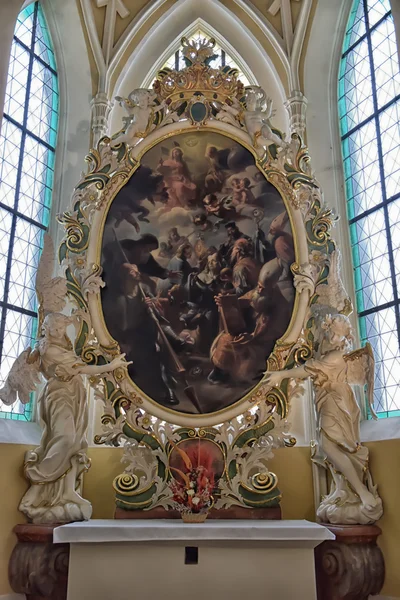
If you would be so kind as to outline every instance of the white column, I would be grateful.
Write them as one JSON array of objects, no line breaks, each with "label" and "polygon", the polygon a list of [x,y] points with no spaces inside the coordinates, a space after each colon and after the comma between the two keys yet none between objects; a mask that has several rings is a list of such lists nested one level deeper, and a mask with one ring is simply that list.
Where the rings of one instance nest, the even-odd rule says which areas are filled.
[{"label": "white column", "polygon": [[305,96],[298,90],[293,90],[290,96],[285,103],[285,106],[289,114],[290,124],[290,129],[291,133],[297,133],[304,139],[305,132],[306,128],[306,120],[307,100]]},{"label": "white column", "polygon": [[113,104],[104,92],[98,92],[91,102],[91,125],[93,136],[92,146],[96,148],[98,142],[102,137],[108,133],[108,118]]}]

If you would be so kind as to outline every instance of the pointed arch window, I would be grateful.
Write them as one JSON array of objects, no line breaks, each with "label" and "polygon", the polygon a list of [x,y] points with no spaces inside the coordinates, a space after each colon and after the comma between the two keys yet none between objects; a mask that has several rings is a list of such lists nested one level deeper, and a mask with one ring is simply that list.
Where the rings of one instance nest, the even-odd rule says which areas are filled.
[{"label": "pointed arch window", "polygon": [[[0,138],[0,387],[2,386],[15,358],[36,339],[37,319],[37,308],[35,288],[35,277],[44,234],[49,222],[53,181],[58,115],[58,88],[56,63],[46,22],[39,2],[34,2],[26,7],[18,16],[11,49],[3,119]],[[3,406],[0,400],[0,417],[21,420],[30,420],[32,415],[32,403],[23,407],[18,401],[11,407]]]},{"label": "pointed arch window", "polygon": [[400,415],[400,386],[399,382],[400,362],[400,142],[400,76],[394,24],[389,0],[354,0],[345,37],[339,75],[339,111],[348,213],[353,260],[357,309],[361,342],[369,341],[374,349],[376,361],[375,408],[380,417]]},{"label": "pointed arch window", "polygon": [[[238,79],[246,86],[253,84],[255,84],[255,81],[250,81],[250,77],[246,75],[231,55],[217,43],[214,45],[214,53],[216,54],[216,58],[212,61],[211,61],[209,66],[216,69],[220,67],[229,66],[238,69],[239,73]],[[162,67],[167,67],[178,71],[185,68],[186,66],[182,53],[182,48],[181,46],[174,51],[166,61]],[[201,29],[199,29],[194,33],[186,37],[191,41],[198,42],[204,38],[208,39],[213,36],[206,33]]]}]

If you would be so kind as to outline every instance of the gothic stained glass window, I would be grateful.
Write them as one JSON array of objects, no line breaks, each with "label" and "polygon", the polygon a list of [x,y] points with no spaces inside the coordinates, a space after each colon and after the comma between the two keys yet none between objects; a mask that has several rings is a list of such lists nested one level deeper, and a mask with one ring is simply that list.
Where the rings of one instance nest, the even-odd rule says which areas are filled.
[{"label": "gothic stained glass window", "polygon": [[[0,380],[1,387],[15,359],[36,338],[37,310],[35,288],[35,276],[43,240],[43,233],[48,227],[52,192],[58,111],[58,88],[56,66],[48,29],[39,2],[34,2],[27,7],[18,15],[11,51],[0,142]],[[32,404],[23,406],[18,400],[13,406],[7,407],[0,402],[0,417],[22,420],[30,420],[32,413]]]},{"label": "gothic stained glass window", "polygon": [[339,76],[339,111],[348,213],[355,279],[356,301],[362,343],[369,341],[374,349],[376,362],[375,395],[375,409],[381,417],[400,415],[400,387],[398,375],[400,371],[400,301],[400,76],[394,24],[389,0],[355,0],[345,36]]},{"label": "gothic stained glass window", "polygon": [[[214,47],[214,52],[217,56],[214,60],[210,62],[210,67],[215,68],[223,67],[227,65],[238,69],[239,73],[238,77],[245,87],[251,84],[248,78],[243,72],[230,55],[216,43]],[[165,63],[162,68],[167,67],[178,71],[186,67],[181,51],[181,47],[173,53]],[[199,29],[197,32],[187,37],[189,40],[198,42],[203,39],[209,39],[210,36]]]}]

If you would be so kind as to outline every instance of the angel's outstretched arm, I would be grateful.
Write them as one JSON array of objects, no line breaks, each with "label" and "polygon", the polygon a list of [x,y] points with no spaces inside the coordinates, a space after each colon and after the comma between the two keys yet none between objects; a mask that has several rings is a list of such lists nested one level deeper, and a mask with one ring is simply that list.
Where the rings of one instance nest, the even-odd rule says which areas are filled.
[{"label": "angel's outstretched arm", "polygon": [[80,374],[85,375],[92,376],[101,375],[113,371],[118,368],[122,367],[126,367],[132,363],[125,360],[125,354],[121,354],[108,363],[101,365],[88,365],[84,363],[77,363],[74,367],[74,371]]},{"label": "angel's outstretched arm", "polygon": [[310,373],[306,370],[305,366],[301,366],[290,369],[279,371],[267,371],[266,376],[265,383],[272,386],[277,385],[282,381],[289,378],[298,379],[306,379],[310,377]]},{"label": "angel's outstretched arm", "polygon": [[164,109],[166,106],[165,101],[164,101],[160,103],[162,104],[156,105],[152,104],[151,107],[152,111],[155,113],[159,111]]}]

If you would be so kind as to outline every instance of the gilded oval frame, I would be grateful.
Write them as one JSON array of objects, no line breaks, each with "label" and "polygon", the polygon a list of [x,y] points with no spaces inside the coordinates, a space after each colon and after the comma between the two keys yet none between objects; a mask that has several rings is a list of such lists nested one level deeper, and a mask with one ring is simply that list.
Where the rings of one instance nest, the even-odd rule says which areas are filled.
[{"label": "gilded oval frame", "polygon": [[[190,121],[182,121],[165,126],[152,132],[129,151],[130,168],[127,172],[126,162],[122,161],[113,175],[114,185],[106,186],[102,191],[99,202],[99,207],[94,213],[89,233],[87,248],[84,259],[87,267],[100,264],[103,234],[109,209],[119,190],[124,186],[140,165],[143,155],[154,146],[170,137],[190,132],[205,131],[218,133],[242,145],[254,156],[255,164],[267,179],[278,191],[288,213],[293,236],[295,249],[296,265],[308,263],[309,253],[305,223],[292,186],[288,181],[287,174],[283,169],[273,166],[257,154],[246,131],[213,119],[201,125],[194,126]],[[264,377],[247,394],[229,406],[212,413],[198,414],[183,413],[163,406],[148,396],[126,374],[116,382],[120,385],[123,378],[123,393],[131,392],[132,396],[141,399],[140,407],[148,414],[178,426],[189,426],[193,427],[214,426],[226,421],[230,421],[254,407],[260,400]],[[296,292],[295,300],[290,323],[285,333],[275,344],[271,357],[281,348],[291,347],[299,341],[309,306],[310,295]],[[100,290],[88,295],[87,302],[94,333],[101,347],[112,354],[119,352],[118,342],[111,336],[105,323],[102,307]],[[118,178],[119,170],[122,176]]]}]

